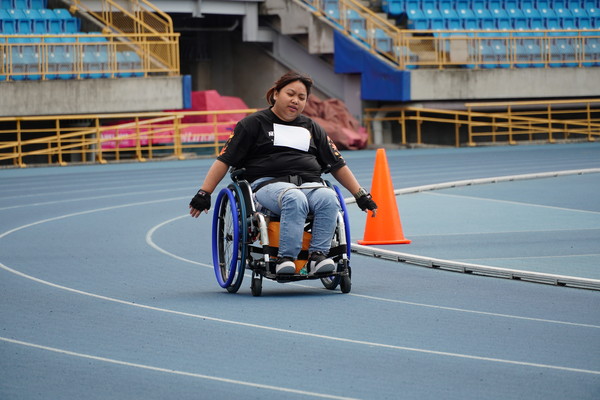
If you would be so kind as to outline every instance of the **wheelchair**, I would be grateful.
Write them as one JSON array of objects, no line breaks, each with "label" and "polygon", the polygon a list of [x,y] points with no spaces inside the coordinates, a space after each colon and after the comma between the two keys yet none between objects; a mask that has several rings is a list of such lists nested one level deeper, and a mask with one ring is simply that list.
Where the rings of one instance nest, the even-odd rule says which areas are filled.
[{"label": "wheelchair", "polygon": [[320,279],[326,289],[334,290],[339,286],[342,293],[349,293],[351,289],[351,269],[349,264],[351,251],[348,213],[340,189],[323,179],[323,183],[336,192],[341,208],[338,214],[336,227],[328,257],[332,259],[336,265],[336,269],[323,275],[308,275],[303,265],[308,257],[308,246],[312,224],[312,215],[308,217],[305,223],[303,245],[296,264],[296,274],[276,275],[275,270],[279,239],[277,229],[270,229],[278,223],[278,217],[257,209],[250,184],[245,180],[240,178],[244,170],[235,170],[230,173],[232,182],[218,193],[214,207],[212,227],[212,253],[214,269],[217,281],[221,287],[232,293],[236,293],[242,284],[246,269],[251,270],[251,292],[253,296],[261,296],[263,277],[282,283],[312,279]]}]

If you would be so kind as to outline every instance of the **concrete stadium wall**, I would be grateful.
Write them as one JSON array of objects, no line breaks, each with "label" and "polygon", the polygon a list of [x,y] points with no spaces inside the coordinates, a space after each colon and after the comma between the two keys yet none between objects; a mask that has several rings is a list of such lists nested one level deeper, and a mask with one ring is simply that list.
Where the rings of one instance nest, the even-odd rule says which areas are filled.
[{"label": "concrete stadium wall", "polygon": [[600,95],[600,67],[588,67],[584,68],[533,68],[521,69],[457,70],[411,70],[410,91],[411,101],[438,100],[445,101],[511,99],[528,99],[594,97]]},{"label": "concrete stadium wall", "polygon": [[158,111],[170,109],[182,109],[184,104],[182,76],[172,77],[130,78],[108,79],[68,80],[0,82],[0,116],[22,116],[68,114],[84,114]]}]

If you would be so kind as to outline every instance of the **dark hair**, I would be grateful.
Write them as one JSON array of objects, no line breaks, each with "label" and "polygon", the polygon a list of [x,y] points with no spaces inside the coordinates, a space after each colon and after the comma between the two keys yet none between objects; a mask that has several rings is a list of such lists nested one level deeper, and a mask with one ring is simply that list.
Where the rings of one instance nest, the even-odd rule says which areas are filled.
[{"label": "dark hair", "polygon": [[307,92],[307,96],[310,95],[311,88],[313,84],[313,80],[309,76],[298,73],[294,71],[289,71],[278,79],[271,88],[267,91],[266,96],[267,103],[271,106],[273,106],[275,102],[274,97],[275,92],[279,91],[284,87],[293,82],[298,81],[302,82],[306,88]]}]

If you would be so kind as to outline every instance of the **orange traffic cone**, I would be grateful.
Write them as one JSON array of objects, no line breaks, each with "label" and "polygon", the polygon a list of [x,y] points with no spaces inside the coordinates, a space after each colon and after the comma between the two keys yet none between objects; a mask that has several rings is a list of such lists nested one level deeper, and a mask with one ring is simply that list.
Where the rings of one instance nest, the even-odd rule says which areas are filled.
[{"label": "orange traffic cone", "polygon": [[378,207],[375,218],[368,214],[365,228],[364,239],[356,241],[362,245],[387,244],[408,244],[412,242],[405,238],[403,233],[397,204],[386,155],[385,149],[381,148],[377,150],[371,190],[371,194]]}]

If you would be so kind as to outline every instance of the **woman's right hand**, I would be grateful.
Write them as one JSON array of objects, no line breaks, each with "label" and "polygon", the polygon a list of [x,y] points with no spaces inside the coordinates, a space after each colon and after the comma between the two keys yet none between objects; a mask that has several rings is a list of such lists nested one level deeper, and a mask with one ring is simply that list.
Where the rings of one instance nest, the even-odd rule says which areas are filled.
[{"label": "woman's right hand", "polygon": [[201,189],[197,193],[192,199],[189,204],[190,211],[190,215],[196,219],[201,213],[203,211],[208,214],[208,211],[211,207],[211,194]]}]

